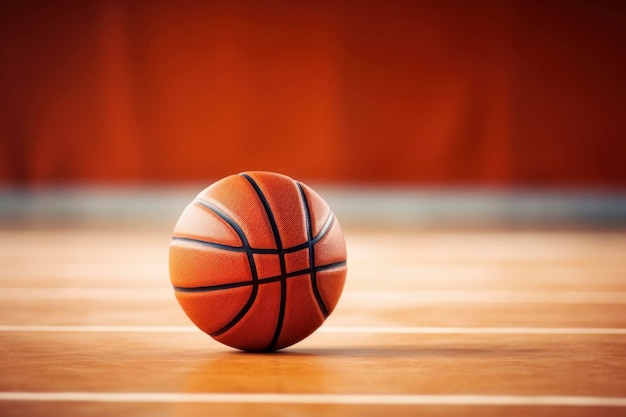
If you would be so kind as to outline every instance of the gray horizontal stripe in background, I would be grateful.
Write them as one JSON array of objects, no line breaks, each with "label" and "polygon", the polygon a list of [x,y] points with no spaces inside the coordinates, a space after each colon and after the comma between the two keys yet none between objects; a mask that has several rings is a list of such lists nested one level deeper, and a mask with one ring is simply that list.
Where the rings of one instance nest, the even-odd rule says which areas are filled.
[{"label": "gray horizontal stripe in background", "polygon": [[[626,226],[626,190],[606,192],[585,190],[544,192],[531,190],[503,191],[475,189],[372,188],[362,187],[313,187],[325,198],[343,225],[406,226],[436,224],[491,224],[570,225],[574,223],[584,225]],[[103,223],[120,221],[141,224],[159,223],[172,227],[183,209],[205,187],[155,187],[91,188],[86,187],[22,189],[0,188],[0,221],[4,224],[15,222]]]}]

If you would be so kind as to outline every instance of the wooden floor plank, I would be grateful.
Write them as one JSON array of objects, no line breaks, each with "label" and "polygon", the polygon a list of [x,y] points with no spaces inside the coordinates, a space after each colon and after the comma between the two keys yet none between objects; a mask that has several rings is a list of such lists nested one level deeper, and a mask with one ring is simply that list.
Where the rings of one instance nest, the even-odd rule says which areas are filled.
[{"label": "wooden floor plank", "polygon": [[248,354],[225,348],[199,333],[181,333],[177,334],[149,333],[3,333],[0,354],[3,358],[1,391],[36,391],[221,392],[259,392],[397,394],[514,394],[626,396],[626,386],[617,382],[626,380],[626,362],[624,358],[625,335],[405,335],[331,334],[319,332],[290,349],[278,354]]},{"label": "wooden floor plank", "polygon": [[426,406],[342,405],[252,404],[200,404],[178,403],[162,404],[130,403],[41,403],[10,401],[0,403],[0,415],[8,417],[27,417],[53,415],[68,415],[84,417],[119,416],[184,417],[205,417],[209,415],[228,417],[250,416],[261,417],[290,416],[313,417],[343,417],[347,416],[374,417],[389,415],[396,417],[440,417],[444,416],[463,417],[468,415],[490,417],[508,416],[513,417],[525,417],[530,415],[540,417],[552,417],[556,415],[564,417],[581,417],[590,416],[615,417],[624,415],[623,409],[618,407],[577,407],[547,406],[445,406],[438,405]]},{"label": "wooden floor plank", "polygon": [[[626,328],[626,304],[565,304],[561,305],[526,303],[435,303],[413,304],[402,303],[398,306],[370,302],[362,303],[346,294],[335,311],[327,321],[328,325],[387,326],[502,327],[605,327]],[[2,300],[0,307],[0,324],[21,325],[27,324],[68,325],[90,324],[105,325],[191,325],[189,321],[172,296],[163,299],[147,300]]]}]

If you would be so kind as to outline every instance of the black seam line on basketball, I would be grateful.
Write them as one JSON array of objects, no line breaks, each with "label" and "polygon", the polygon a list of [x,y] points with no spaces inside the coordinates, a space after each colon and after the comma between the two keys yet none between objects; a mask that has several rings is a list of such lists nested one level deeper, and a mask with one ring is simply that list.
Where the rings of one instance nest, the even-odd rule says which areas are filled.
[{"label": "black seam line on basketball", "polygon": [[218,243],[214,242],[206,241],[199,239],[178,236],[174,236],[172,239],[173,242],[177,241],[184,242],[194,243],[203,246],[211,247],[222,250],[230,252],[246,252],[249,250],[253,253],[258,253],[254,251],[256,250],[246,248],[242,246],[232,246]]},{"label": "black seam line on basketball", "polygon": [[[320,310],[324,318],[327,318],[329,314],[318,288],[317,281],[316,271],[314,267],[315,263],[315,249],[313,244],[309,243],[308,248],[310,271],[310,275],[312,290]],[[311,216],[308,201],[302,185],[298,182],[296,182],[302,201],[305,217],[305,225],[307,233],[307,242],[312,242],[312,233],[313,235]]]},{"label": "black seam line on basketball", "polygon": [[[211,247],[222,250],[234,252],[245,252],[250,251],[254,254],[280,254],[277,249],[254,248],[242,246],[237,246],[227,245],[195,238],[178,236],[174,236],[171,241],[177,241],[193,243],[203,246]],[[324,237],[334,222],[334,214],[331,212],[325,223],[320,231],[310,242],[306,242],[289,248],[283,248],[283,253],[291,253],[308,248],[310,245],[314,245]],[[200,204],[207,203],[202,200],[196,200],[194,203]]]},{"label": "black seam line on basketball", "polygon": [[265,212],[272,229],[279,257],[281,276],[280,280],[281,286],[281,294],[278,318],[274,335],[269,345],[265,350],[274,350],[282,329],[286,307],[287,292],[286,277],[286,267],[285,254],[283,249],[282,242],[276,221],[268,201],[266,197],[259,186],[252,177],[247,174],[243,173],[242,176],[247,179],[254,189],[264,207]]},{"label": "black seam line on basketball", "polygon": [[[256,283],[259,285],[281,281],[282,278],[286,279],[298,276],[310,275],[311,269],[315,269],[316,272],[338,269],[347,265],[347,261],[341,261],[333,263],[291,272],[284,275],[280,275],[264,278],[259,278]],[[198,287],[187,287],[173,286],[173,288],[176,292],[187,293],[199,293],[217,291],[243,287],[254,285],[253,281],[241,281],[237,282]]]},{"label": "black seam line on basketball", "polygon": [[219,208],[208,202],[197,198],[194,202],[203,206],[216,214],[230,225],[240,238],[247,256],[248,263],[251,271],[252,279],[251,283],[252,287],[252,291],[245,305],[233,319],[224,326],[216,331],[210,334],[212,336],[218,336],[231,328],[242,319],[252,306],[256,298],[258,291],[258,275],[254,258],[248,241],[242,228],[231,218]]}]

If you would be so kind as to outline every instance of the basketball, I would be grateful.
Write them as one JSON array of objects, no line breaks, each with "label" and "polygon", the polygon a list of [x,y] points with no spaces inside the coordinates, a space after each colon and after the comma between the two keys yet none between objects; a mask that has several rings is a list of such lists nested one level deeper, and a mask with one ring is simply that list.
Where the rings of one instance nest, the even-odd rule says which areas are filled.
[{"label": "basketball", "polygon": [[247,351],[273,351],[295,344],[313,333],[333,311],[342,293],[347,271],[345,240],[338,221],[326,202],[308,186],[281,174],[257,171],[228,176],[216,182],[201,192],[184,210],[175,226],[169,252],[170,277],[178,303],[193,323],[216,340],[231,347]]}]

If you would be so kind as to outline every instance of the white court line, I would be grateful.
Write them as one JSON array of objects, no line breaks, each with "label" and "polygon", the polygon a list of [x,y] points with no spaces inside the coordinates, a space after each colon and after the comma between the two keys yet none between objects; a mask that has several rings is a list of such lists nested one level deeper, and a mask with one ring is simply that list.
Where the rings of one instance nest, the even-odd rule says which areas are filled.
[{"label": "white court line", "polygon": [[[348,334],[508,334],[533,335],[626,335],[626,328],[555,328],[539,327],[535,328],[529,327],[405,327],[347,326],[323,326],[316,331],[321,333]],[[96,325],[0,325],[0,332],[92,332],[115,333],[188,333],[201,332],[194,326],[150,326]]]},{"label": "white court line", "polygon": [[353,334],[357,333],[386,334],[558,334],[562,335],[573,334],[594,334],[617,335],[626,334],[626,329],[622,328],[560,328],[504,327],[377,327],[343,326],[329,327],[322,327],[317,331],[328,333],[349,333]]},{"label": "white court line", "polygon": [[[342,302],[351,303],[387,303],[400,304],[463,303],[473,304],[488,303],[594,304],[626,304],[626,292],[614,291],[553,291],[505,290],[374,290],[346,290],[342,296]],[[174,300],[174,294],[171,288],[8,288],[0,288],[0,300],[134,300]]]},{"label": "white court line", "polygon": [[175,299],[173,288],[156,288],[152,289],[146,288],[2,288],[0,291],[0,299],[5,300],[95,300],[173,300]]},{"label": "white court line", "polygon": [[0,392],[0,401],[87,402],[128,403],[210,403],[285,404],[388,405],[455,405],[500,406],[504,405],[515,406],[585,406],[626,407],[626,397],[559,396],[492,395],[420,395],[348,394],[305,394],[243,393],[159,393],[85,392]]},{"label": "white court line", "polygon": [[614,291],[572,291],[520,290],[477,290],[467,289],[465,290],[362,290],[346,291],[342,297],[342,301],[346,300],[354,303],[368,303],[389,304],[393,306],[404,304],[458,303],[463,304],[499,303],[514,304],[536,303],[547,304],[626,304],[626,292]]}]

